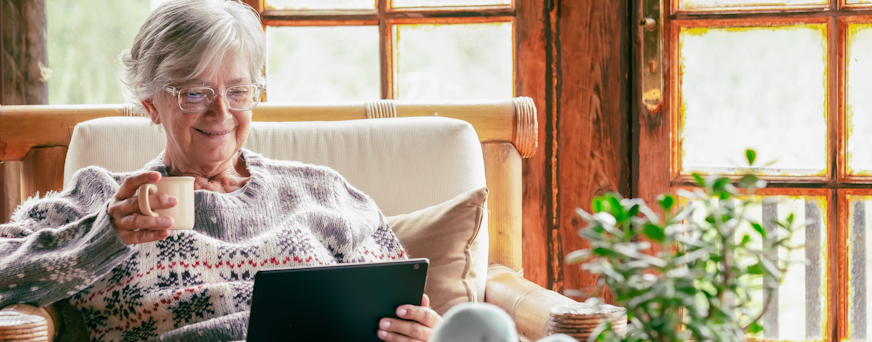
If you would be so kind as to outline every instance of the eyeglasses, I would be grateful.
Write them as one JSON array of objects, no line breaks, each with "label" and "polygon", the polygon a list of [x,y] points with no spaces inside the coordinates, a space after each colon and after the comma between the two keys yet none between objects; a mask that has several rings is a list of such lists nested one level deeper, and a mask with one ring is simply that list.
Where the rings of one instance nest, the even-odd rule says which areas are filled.
[{"label": "eyeglasses", "polygon": [[[178,99],[178,103],[181,110],[187,113],[201,113],[206,111],[216,98],[216,93],[213,88],[207,86],[188,88],[178,88],[171,86],[167,86],[164,90]],[[228,102],[230,109],[236,111],[245,111],[250,110],[256,107],[260,100],[261,86],[252,84],[228,87],[223,95]]]}]

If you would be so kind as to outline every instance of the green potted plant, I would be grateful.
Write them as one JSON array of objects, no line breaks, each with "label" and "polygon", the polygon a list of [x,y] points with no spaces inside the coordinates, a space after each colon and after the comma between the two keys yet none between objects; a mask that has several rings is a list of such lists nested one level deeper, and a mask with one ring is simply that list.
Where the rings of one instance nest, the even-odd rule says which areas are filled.
[{"label": "green potted plant", "polygon": [[[790,244],[792,233],[802,226],[795,221],[791,213],[784,222],[774,222],[777,230],[767,232],[763,224],[750,219],[746,210],[756,202],[754,191],[767,185],[752,173],[743,175],[734,185],[728,177],[694,175],[697,189],[677,191],[683,201],[670,194],[659,196],[657,205],[664,215],[659,216],[640,199],[624,199],[612,193],[593,199],[592,214],[578,208],[577,213],[588,225],[578,230],[581,237],[590,241],[591,248],[568,253],[568,263],[582,263],[581,268],[598,276],[598,287],[606,286],[614,295],[615,305],[626,308],[630,323],[626,334],[621,337],[611,330],[610,323],[604,322],[591,336],[591,340],[614,341],[744,341],[746,333],[757,333],[763,329],[759,321],[772,300],[756,306],[751,293],[756,290],[772,293],[778,286],[791,262],[791,257],[778,259],[778,250],[790,253],[803,247]],[[749,149],[746,154],[750,166],[754,164],[755,152]],[[653,245],[659,245],[659,252],[649,253]]]}]

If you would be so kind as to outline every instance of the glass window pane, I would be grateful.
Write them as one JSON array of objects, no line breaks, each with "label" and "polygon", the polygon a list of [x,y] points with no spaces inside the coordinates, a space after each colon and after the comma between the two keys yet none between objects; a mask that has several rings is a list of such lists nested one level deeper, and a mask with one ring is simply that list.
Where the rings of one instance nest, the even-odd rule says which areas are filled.
[{"label": "glass window pane", "polygon": [[872,4],[872,0],[847,0],[846,3],[849,4]]},{"label": "glass window pane", "polygon": [[395,58],[397,85],[396,98],[403,100],[452,100],[509,98],[513,96],[512,71],[512,23],[498,23],[440,25],[422,24],[396,26],[396,53]]},{"label": "glass window pane", "polygon": [[[746,7],[765,6],[769,7],[774,6],[786,6],[809,5],[826,5],[828,0],[679,0],[679,7],[682,9],[701,9],[706,8],[710,9],[736,7]],[[869,0],[860,0],[864,2]]]},{"label": "glass window pane", "polygon": [[267,32],[268,55],[267,68],[267,101],[334,101],[373,100],[381,98],[380,91],[378,26],[341,26],[339,27],[268,27]]},{"label": "glass window pane", "polygon": [[503,5],[511,5],[511,0],[393,0],[391,5],[394,7],[446,7],[469,6],[480,6]]},{"label": "glass window pane", "polygon": [[[125,102],[125,88],[119,77],[121,70],[119,58],[121,52],[131,47],[134,37],[149,13],[149,0],[113,1],[92,1],[50,0],[45,3],[47,26],[47,41],[48,67],[51,71],[48,83],[49,104],[112,104]],[[96,6],[102,10],[95,11]]]},{"label": "glass window pane", "polygon": [[848,134],[847,149],[847,166],[849,174],[860,175],[872,175],[872,96],[869,95],[872,91],[872,64],[872,40],[872,24],[865,24],[861,25],[849,25],[847,32],[847,39],[848,43],[846,63],[847,103],[847,130]]},{"label": "glass window pane", "polygon": [[[794,233],[788,246],[804,246],[790,253],[785,249],[780,249],[777,254],[770,255],[770,262],[789,261],[793,263],[788,269],[780,286],[769,295],[762,288],[763,276],[753,276],[744,279],[747,285],[752,287],[751,317],[744,316],[740,321],[746,324],[748,319],[758,316],[765,302],[771,300],[768,309],[760,321],[765,330],[754,337],[783,341],[814,341],[821,340],[826,327],[827,259],[827,207],[826,198],[822,196],[755,196],[755,201],[743,208],[739,208],[751,221],[761,223],[769,236],[776,236],[784,233],[775,222],[785,222],[789,215],[794,214]],[[751,239],[748,246],[760,251],[769,240],[765,240],[749,225],[745,224],[736,228],[736,242],[740,241],[747,234]],[[750,256],[736,257],[736,262],[746,266],[757,263],[756,258]],[[692,219],[698,222],[705,220],[701,210],[696,210]],[[700,207],[700,203],[696,201],[693,205]]]},{"label": "glass window pane", "polygon": [[850,341],[868,341],[872,332],[872,322],[869,318],[872,313],[872,305],[869,305],[869,294],[872,289],[872,282],[868,281],[868,275],[872,270],[872,235],[870,231],[872,220],[866,220],[866,212],[872,213],[872,196],[847,196],[849,205],[847,255],[849,266],[848,271],[849,275],[848,288],[849,301],[848,306],[848,328]]},{"label": "glass window pane", "polygon": [[376,0],[267,0],[264,6],[268,9],[352,9],[376,9]]},{"label": "glass window pane", "polygon": [[744,149],[751,148],[756,149],[761,175],[825,175],[827,167],[826,72],[826,25],[803,25],[759,28],[684,28],[680,34],[680,66],[681,126],[678,138],[682,143],[681,174],[689,174],[693,172],[735,174],[738,167],[747,166],[744,157]]}]

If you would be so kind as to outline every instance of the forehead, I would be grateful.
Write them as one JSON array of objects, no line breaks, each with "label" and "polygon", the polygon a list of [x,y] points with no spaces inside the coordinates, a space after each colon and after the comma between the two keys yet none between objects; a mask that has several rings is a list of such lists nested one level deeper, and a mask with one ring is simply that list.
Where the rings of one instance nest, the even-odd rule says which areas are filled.
[{"label": "forehead", "polygon": [[186,84],[214,86],[251,83],[253,80],[250,73],[248,60],[244,58],[239,58],[237,54],[228,54],[220,63],[214,62],[207,67],[202,74],[192,80],[185,82]]}]

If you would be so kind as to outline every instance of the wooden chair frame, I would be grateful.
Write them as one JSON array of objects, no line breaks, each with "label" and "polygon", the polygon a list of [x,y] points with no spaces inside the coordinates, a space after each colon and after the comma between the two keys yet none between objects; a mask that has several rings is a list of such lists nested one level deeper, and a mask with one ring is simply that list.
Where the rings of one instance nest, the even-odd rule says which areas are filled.
[{"label": "wooden chair frame", "polygon": [[[253,121],[330,121],[377,118],[428,116],[443,116],[467,121],[474,127],[481,141],[485,167],[486,179],[490,194],[488,198],[489,262],[485,300],[504,309],[514,318],[519,332],[524,339],[539,339],[546,334],[551,308],[558,305],[573,304],[575,301],[526,280],[522,277],[522,159],[535,155],[538,131],[535,107],[531,98],[519,97],[510,100],[457,103],[413,103],[385,100],[366,102],[291,104],[263,103],[253,110]],[[137,116],[132,105],[43,105],[39,106],[0,106],[0,161],[21,161],[22,194],[61,189],[66,152],[75,125],[86,120],[111,116]],[[56,313],[49,308],[38,308],[15,304],[0,311],[5,312],[16,311],[45,316],[49,327],[48,336],[54,336],[62,327]]]}]

